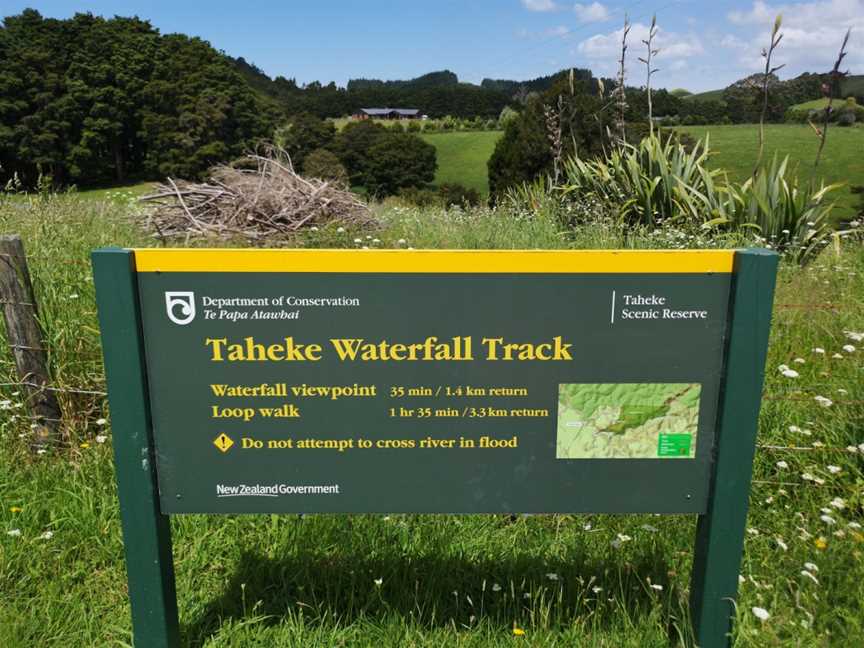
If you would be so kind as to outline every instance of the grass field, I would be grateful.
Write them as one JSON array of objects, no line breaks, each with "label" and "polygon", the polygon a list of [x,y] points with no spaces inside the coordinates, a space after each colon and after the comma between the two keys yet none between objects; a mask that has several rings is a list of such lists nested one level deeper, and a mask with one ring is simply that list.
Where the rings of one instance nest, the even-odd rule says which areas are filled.
[{"label": "grass field", "polygon": [[[849,191],[852,186],[864,184],[864,128],[831,128],[819,167],[813,167],[819,142],[809,125],[781,124],[766,126],[766,161],[776,153],[781,156],[790,156],[790,163],[801,179],[830,183],[844,183],[844,187],[836,192],[838,215],[849,216],[855,213],[858,198]],[[698,139],[710,134],[710,145],[713,153],[711,165],[728,170],[730,178],[740,181],[746,180],[752,172],[758,153],[758,126],[750,125],[712,126],[690,126],[680,128]]]},{"label": "grass field", "polygon": [[[172,517],[182,635],[186,646],[331,648],[335,646],[500,648],[505,646],[637,648],[677,645],[687,632],[686,604],[695,519],[685,516],[542,515],[511,521],[501,516],[191,516]],[[864,645],[864,511],[864,404],[864,350],[843,331],[864,331],[864,250],[851,242],[803,270],[785,263],[781,268],[750,507],[737,620],[736,648]],[[69,448],[34,457],[26,449],[29,426],[17,387],[0,385],[0,647],[81,648],[130,645],[131,634],[107,406],[100,394],[60,392],[71,443]],[[119,204],[67,196],[0,205],[2,230],[21,233],[28,251],[57,387],[104,391],[88,251],[102,245],[152,245]],[[379,211],[383,227],[370,232],[310,232],[294,244],[355,247],[354,238],[376,237],[381,247],[664,247],[683,238],[695,245],[735,245],[743,242],[707,241],[697,233],[621,231],[601,222],[564,234],[552,221],[481,210],[454,215],[443,211],[397,208]],[[13,382],[10,358],[2,357],[0,383]],[[777,370],[781,363],[795,368],[800,376],[788,379]],[[750,610],[756,606],[769,610],[770,618],[762,623]],[[816,395],[833,400],[830,406],[819,405]]]},{"label": "grass field", "polygon": [[459,183],[467,187],[476,189],[484,196],[488,194],[488,182],[487,163],[502,132],[498,131],[480,131],[478,132],[458,132],[427,134],[422,135],[423,139],[436,147],[438,158],[438,170],[435,177],[435,185],[447,183]]}]

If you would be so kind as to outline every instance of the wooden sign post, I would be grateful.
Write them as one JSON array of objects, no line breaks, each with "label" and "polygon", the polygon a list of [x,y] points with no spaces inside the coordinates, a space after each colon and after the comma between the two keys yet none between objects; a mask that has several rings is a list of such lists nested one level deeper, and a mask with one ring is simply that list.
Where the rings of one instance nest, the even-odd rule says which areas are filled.
[{"label": "wooden sign post", "polygon": [[777,261],[769,251],[427,251],[106,249],[94,252],[93,259],[109,395],[135,639],[138,646],[178,646],[179,633],[168,515],[188,513],[659,513],[699,515],[691,589],[692,617],[699,647],[728,646],[741,559]]}]

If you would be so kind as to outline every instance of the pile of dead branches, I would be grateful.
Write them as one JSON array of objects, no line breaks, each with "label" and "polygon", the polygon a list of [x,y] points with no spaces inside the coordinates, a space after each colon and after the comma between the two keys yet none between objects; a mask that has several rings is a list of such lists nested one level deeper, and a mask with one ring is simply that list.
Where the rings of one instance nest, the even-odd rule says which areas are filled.
[{"label": "pile of dead branches", "polygon": [[139,199],[154,208],[148,211],[147,225],[158,238],[169,239],[181,237],[215,236],[225,238],[243,237],[254,240],[290,235],[303,228],[335,223],[351,226],[367,226],[375,223],[368,207],[346,188],[323,180],[302,177],[295,172],[287,154],[273,147],[245,156],[238,164],[217,166],[212,169],[207,182],[197,183],[167,179],[155,192]]}]

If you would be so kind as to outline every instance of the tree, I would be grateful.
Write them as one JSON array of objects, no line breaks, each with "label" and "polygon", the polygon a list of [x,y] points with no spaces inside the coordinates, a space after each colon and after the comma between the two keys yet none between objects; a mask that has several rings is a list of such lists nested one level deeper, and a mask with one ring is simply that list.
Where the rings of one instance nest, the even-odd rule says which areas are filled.
[{"label": "tree", "polygon": [[82,12],[66,20],[48,19],[32,9],[4,19],[0,27],[0,162],[3,183],[15,173],[26,185],[33,186],[41,176],[50,178],[56,187],[73,182],[86,186],[112,180],[121,181],[129,176],[154,177],[167,174],[194,178],[212,164],[236,156],[257,139],[270,138],[279,110],[250,87],[229,59],[202,40],[179,35],[162,36],[148,22],[133,18],[101,18]]},{"label": "tree", "polygon": [[[530,98],[521,115],[508,124],[488,163],[490,193],[494,196],[500,194],[510,187],[532,180],[540,175],[553,170],[556,155],[552,148],[559,149],[564,158],[574,155],[590,156],[600,153],[608,143],[608,129],[611,123],[612,116],[598,96],[596,80],[579,79],[574,77],[572,84],[567,80],[562,80],[544,95]],[[548,116],[553,112],[556,129],[555,137],[560,138],[560,147],[550,146]]]},{"label": "tree", "polygon": [[415,134],[389,132],[377,141],[369,151],[364,183],[371,194],[379,197],[397,194],[400,189],[410,187],[421,187],[433,180],[437,168],[436,149]]},{"label": "tree", "polygon": [[350,122],[336,137],[333,145],[333,149],[346,169],[351,186],[365,184],[369,158],[369,150],[389,131],[379,123],[369,120]]},{"label": "tree", "polygon": [[341,185],[346,184],[348,178],[346,170],[335,154],[328,150],[319,148],[305,156],[303,167],[303,175],[320,179],[333,181]]},{"label": "tree", "polygon": [[275,136],[275,142],[289,154],[293,163],[296,168],[303,168],[305,157],[314,150],[327,148],[332,145],[336,132],[334,124],[330,121],[323,120],[310,113],[301,113],[291,117],[289,121],[277,130]]}]

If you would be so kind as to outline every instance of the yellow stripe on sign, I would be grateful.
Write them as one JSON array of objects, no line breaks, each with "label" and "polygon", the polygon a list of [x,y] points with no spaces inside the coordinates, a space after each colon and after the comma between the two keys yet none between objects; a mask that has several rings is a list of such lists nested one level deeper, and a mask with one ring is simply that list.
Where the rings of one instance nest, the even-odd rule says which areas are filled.
[{"label": "yellow stripe on sign", "polygon": [[620,251],[592,250],[551,251],[543,250],[353,250],[331,249],[133,249],[137,272],[260,272],[335,273],[592,273],[732,273],[734,250],[697,250],[675,251],[654,250]]}]

